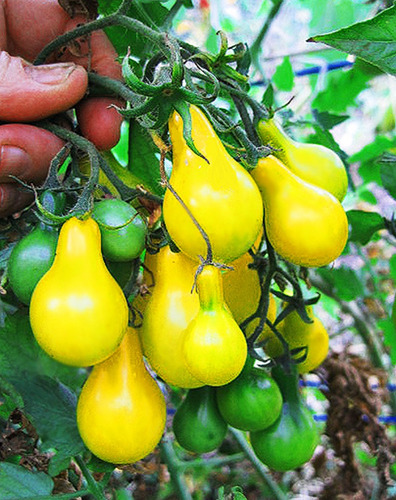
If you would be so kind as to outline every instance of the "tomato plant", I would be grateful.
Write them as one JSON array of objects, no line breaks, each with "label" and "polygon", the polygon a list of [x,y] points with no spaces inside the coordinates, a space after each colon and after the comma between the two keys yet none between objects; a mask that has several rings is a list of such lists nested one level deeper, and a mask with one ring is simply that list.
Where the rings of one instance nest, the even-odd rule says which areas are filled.
[{"label": "tomato plant", "polygon": [[[396,73],[393,55],[396,8],[389,2],[298,2],[285,8],[282,0],[254,5],[242,0],[232,1],[232,12],[239,12],[242,22],[231,16],[228,2],[100,0],[93,2],[59,2],[69,15],[87,17],[44,48],[34,63],[40,65],[60,57],[65,46],[77,54],[86,46],[90,60],[98,31],[103,29],[119,55],[120,78],[104,77],[88,69],[88,96],[117,100],[110,111],[122,124],[120,140],[113,149],[98,152],[84,112],[95,112],[95,98],[79,104],[65,115],[34,124],[66,144],[53,158],[46,181],[32,188],[17,168],[14,173],[32,204],[0,220],[0,498],[128,498],[132,495],[189,500],[194,496],[283,499],[293,494],[336,498],[341,495],[385,498],[393,495],[392,437],[396,406],[395,393],[386,393],[396,359],[395,312],[394,202],[396,195],[393,88],[389,81]],[[315,51],[315,64],[305,39],[325,43],[326,50]],[[110,124],[104,112],[100,137]]]}]

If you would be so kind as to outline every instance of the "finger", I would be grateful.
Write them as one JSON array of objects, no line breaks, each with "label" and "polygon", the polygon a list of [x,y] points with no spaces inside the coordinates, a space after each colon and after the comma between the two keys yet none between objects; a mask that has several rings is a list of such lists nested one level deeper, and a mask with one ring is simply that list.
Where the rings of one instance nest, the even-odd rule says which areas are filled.
[{"label": "finger", "polygon": [[24,189],[15,184],[0,184],[0,218],[2,218],[17,212],[22,209],[34,200],[34,196],[33,194],[23,190]]},{"label": "finger", "polygon": [[[82,134],[94,143],[99,150],[107,150],[116,145],[120,137],[120,129],[122,121],[122,117],[114,108],[108,107],[113,104],[122,107],[123,104],[121,100],[106,98],[87,98],[77,105],[76,111],[79,123]],[[103,31],[99,31],[92,33],[88,38],[78,40],[78,45],[75,46],[73,52],[69,51],[62,56],[62,60],[70,60],[85,67],[89,67],[91,71],[94,71],[100,75],[122,80],[122,72],[120,64],[117,61],[117,54],[108,38]],[[74,19],[67,24],[66,29],[70,30],[83,19]]]},{"label": "finger", "polygon": [[115,104],[122,107],[123,103],[110,98],[92,98],[86,99],[77,105],[76,109],[78,121],[80,126],[81,132],[85,137],[94,143],[99,150],[108,150],[116,145],[120,138],[120,129],[123,118],[114,108],[108,106]]},{"label": "finger", "polygon": [[[100,30],[92,33],[88,36],[77,40],[75,44],[71,45],[70,47],[59,60],[66,61],[71,61],[99,74],[103,76],[107,76],[115,79],[122,80],[122,73],[121,66],[117,60],[118,55],[110,41],[104,32]],[[75,18],[66,24],[65,32],[77,27],[75,26],[86,21],[82,18]]]},{"label": "finger", "polygon": [[0,182],[4,183],[15,182],[9,175],[13,175],[25,182],[40,183],[44,180],[47,174],[51,160],[60,150],[64,144],[64,142],[48,131],[30,125],[22,124],[8,124],[0,126]]},{"label": "finger", "polygon": [[[50,42],[55,38],[64,32],[64,28],[70,18],[66,12],[60,5],[57,0],[0,0],[0,21],[3,16],[4,22],[4,31],[0,31],[0,50],[4,50],[12,55],[19,56],[29,61],[33,61],[39,52]],[[55,62],[54,55],[52,55],[47,62]]]},{"label": "finger", "polygon": [[41,119],[68,109],[74,105],[84,96],[88,83],[86,71],[81,67],[73,63],[68,63],[34,66],[18,57],[13,57],[5,52],[0,52],[0,120],[9,122],[22,121],[26,122]]}]

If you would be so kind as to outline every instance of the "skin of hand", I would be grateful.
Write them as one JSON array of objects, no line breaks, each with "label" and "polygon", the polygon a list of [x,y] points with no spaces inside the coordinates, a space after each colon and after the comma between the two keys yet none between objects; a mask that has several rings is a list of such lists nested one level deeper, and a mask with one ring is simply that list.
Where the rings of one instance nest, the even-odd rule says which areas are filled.
[{"label": "skin of hand", "polygon": [[77,40],[72,49],[53,54],[46,64],[37,67],[31,64],[40,51],[53,39],[86,20],[80,16],[71,19],[55,0],[0,0],[0,218],[16,212],[33,200],[32,195],[20,188],[9,175],[14,175],[25,182],[39,184],[45,179],[51,160],[65,143],[50,132],[28,124],[75,107],[81,133],[101,150],[107,150],[114,146],[119,140],[122,117],[110,104],[123,105],[120,101],[108,98],[85,98],[88,84],[87,68],[102,75],[117,79],[122,79],[121,68],[116,60],[117,54],[103,31],[92,32],[88,40]]}]

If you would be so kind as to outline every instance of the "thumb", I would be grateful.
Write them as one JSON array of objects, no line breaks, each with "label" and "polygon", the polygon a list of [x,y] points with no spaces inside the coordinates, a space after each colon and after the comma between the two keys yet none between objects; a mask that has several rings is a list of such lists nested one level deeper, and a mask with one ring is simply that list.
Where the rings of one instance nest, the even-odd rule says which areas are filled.
[{"label": "thumb", "polygon": [[34,66],[21,58],[11,56],[3,50],[0,54],[0,121],[13,122],[26,122],[43,119],[49,116],[66,110],[74,106],[84,95],[88,85],[87,74],[84,68],[73,63],[62,63]]}]

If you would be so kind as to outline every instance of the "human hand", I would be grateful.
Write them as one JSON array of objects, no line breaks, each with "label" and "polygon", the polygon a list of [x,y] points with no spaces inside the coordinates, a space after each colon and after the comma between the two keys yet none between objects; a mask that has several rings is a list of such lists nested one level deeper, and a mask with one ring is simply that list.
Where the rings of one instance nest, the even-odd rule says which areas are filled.
[{"label": "human hand", "polygon": [[121,79],[121,67],[116,61],[117,54],[104,33],[100,31],[92,33],[89,42],[80,40],[78,54],[68,50],[60,55],[54,55],[47,65],[35,66],[31,64],[42,48],[55,38],[86,20],[80,17],[71,19],[55,0],[13,0],[8,2],[0,0],[0,124],[0,163],[0,218],[19,210],[32,200],[32,195],[23,190],[8,176],[13,175],[25,182],[40,183],[45,179],[51,160],[63,145],[63,141],[48,131],[26,124],[66,110],[75,106],[81,132],[101,150],[110,149],[118,142],[122,118],[115,109],[108,106],[116,101],[109,98],[93,98],[83,99],[88,85],[86,67],[102,75]]}]

